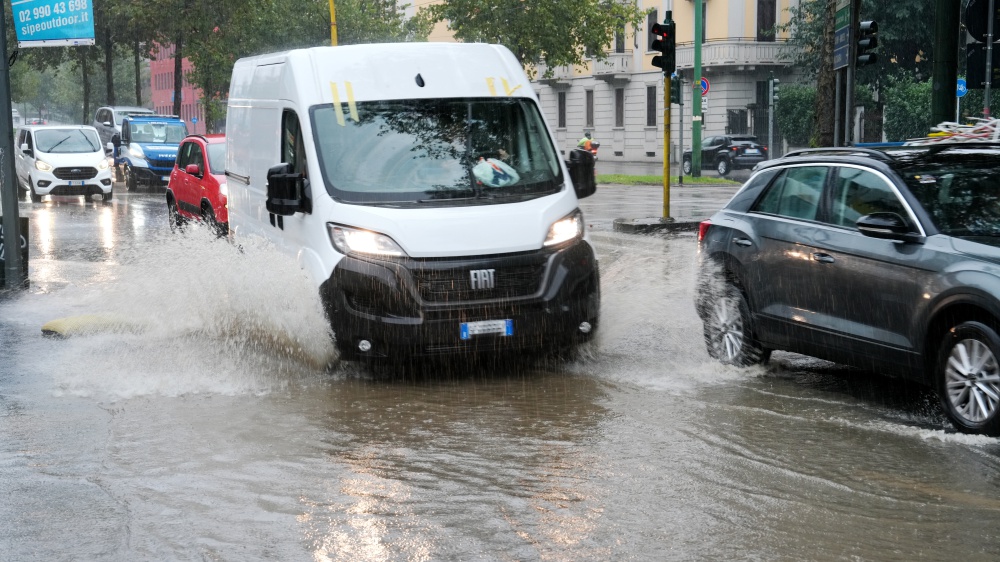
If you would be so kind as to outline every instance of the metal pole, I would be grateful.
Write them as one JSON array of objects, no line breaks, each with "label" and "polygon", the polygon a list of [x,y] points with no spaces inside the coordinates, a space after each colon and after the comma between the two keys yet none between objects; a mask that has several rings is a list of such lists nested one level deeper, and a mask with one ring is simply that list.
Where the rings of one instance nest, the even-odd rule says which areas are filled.
[{"label": "metal pole", "polygon": [[988,5],[987,30],[986,41],[986,66],[984,90],[984,105],[983,114],[985,119],[990,119],[991,92],[992,68],[992,54],[993,32],[993,27],[995,16],[994,0],[989,0]]},{"label": "metal pole", "polygon": [[769,81],[768,125],[768,142],[769,156],[774,153],[774,137],[773,133],[774,127],[774,85],[773,72]]},{"label": "metal pole", "polygon": [[2,208],[2,221],[4,245],[4,262],[5,286],[10,289],[22,288],[25,281],[20,247],[21,233],[19,227],[18,191],[15,179],[14,148],[12,116],[8,58],[6,40],[7,36],[6,20],[0,11],[0,120],[0,208]]},{"label": "metal pole", "polygon": [[670,157],[669,153],[670,147],[671,107],[670,97],[672,82],[671,75],[664,71],[664,107],[663,111],[664,119],[664,133],[663,142],[665,147],[663,161],[663,218],[670,218]]},{"label": "metal pole", "polygon": [[841,134],[842,91],[842,71],[838,69],[835,72],[835,106],[834,119],[835,119],[833,135],[833,146],[837,147],[841,146],[840,140]]},{"label": "metal pole", "polygon": [[855,87],[854,82],[857,59],[857,52],[858,28],[860,20],[860,0],[852,0],[849,48],[849,63],[846,68],[845,116],[844,129],[844,146],[850,146],[854,145],[853,126],[855,99]]},{"label": "metal pole", "polygon": [[701,135],[703,123],[701,100],[701,89],[702,71],[701,62],[703,36],[702,29],[703,22],[702,13],[704,0],[694,0],[694,57],[694,74],[692,84],[692,94],[693,98],[692,111],[692,177],[701,177]]},{"label": "metal pole", "polygon": [[329,0],[330,19],[331,41],[331,46],[338,46],[337,27],[335,13],[335,9],[334,0]]},{"label": "metal pole", "polygon": [[679,143],[681,155],[680,170],[678,177],[678,184],[683,186],[683,168],[684,122],[684,103],[683,105],[684,94],[683,81],[679,74],[677,78],[681,82],[681,86],[679,89],[680,93],[678,102],[679,104],[679,114],[680,118],[679,131]]},{"label": "metal pole", "polygon": [[[962,2],[954,0],[936,0],[934,19],[935,35],[933,46],[931,110],[931,122],[935,124],[948,120],[953,112],[951,106],[954,90],[958,77],[959,50],[965,52],[965,41],[958,40],[965,35],[961,28]],[[982,84],[975,84],[976,89]]]}]

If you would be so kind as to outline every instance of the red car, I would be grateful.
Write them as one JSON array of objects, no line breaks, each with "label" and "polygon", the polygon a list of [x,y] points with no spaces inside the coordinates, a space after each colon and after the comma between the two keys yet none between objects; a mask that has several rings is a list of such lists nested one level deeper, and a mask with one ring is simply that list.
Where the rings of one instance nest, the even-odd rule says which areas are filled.
[{"label": "red car", "polygon": [[206,224],[216,228],[220,235],[225,235],[228,231],[227,192],[226,178],[224,174],[226,147],[226,137],[221,135],[187,135],[179,146],[177,159],[166,190],[166,200],[168,209],[170,226],[172,230],[182,226],[189,219],[201,220]]}]

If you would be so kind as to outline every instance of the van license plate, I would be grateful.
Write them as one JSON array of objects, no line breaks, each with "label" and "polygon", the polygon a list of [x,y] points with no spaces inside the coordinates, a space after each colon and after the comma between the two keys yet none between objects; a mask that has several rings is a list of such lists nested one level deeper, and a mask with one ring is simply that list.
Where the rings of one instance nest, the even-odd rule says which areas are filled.
[{"label": "van license plate", "polygon": [[503,320],[494,320],[470,322],[460,324],[460,339],[467,340],[473,336],[485,334],[499,334],[503,336],[513,336],[513,322],[510,318]]},{"label": "van license plate", "polygon": [[68,181],[68,185],[73,186],[81,186],[85,185],[85,181],[81,180],[77,181]]}]

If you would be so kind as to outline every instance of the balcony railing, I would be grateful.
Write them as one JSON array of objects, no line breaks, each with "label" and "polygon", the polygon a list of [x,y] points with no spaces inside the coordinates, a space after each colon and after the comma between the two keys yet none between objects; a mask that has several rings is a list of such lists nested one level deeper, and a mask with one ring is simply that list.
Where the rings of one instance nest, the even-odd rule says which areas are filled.
[{"label": "balcony railing", "polygon": [[[770,65],[787,63],[795,47],[783,42],[763,42],[752,39],[729,39],[706,42],[702,46],[702,67],[719,66]],[[677,68],[694,68],[694,52],[692,43],[677,44],[676,58]]]},{"label": "balcony railing", "polygon": [[592,73],[595,78],[606,79],[623,79],[627,80],[632,68],[633,55],[631,50],[623,52],[612,52],[606,53],[606,60],[592,60]]}]

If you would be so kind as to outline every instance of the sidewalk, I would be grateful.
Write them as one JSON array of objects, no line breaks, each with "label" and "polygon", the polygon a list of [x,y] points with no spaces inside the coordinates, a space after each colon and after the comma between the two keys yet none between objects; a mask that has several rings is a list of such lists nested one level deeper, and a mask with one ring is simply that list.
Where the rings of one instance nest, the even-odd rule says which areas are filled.
[{"label": "sidewalk", "polygon": [[697,228],[697,224],[724,206],[740,187],[740,185],[670,185],[670,215],[674,220],[672,225],[664,224],[659,220],[663,215],[663,203],[664,191],[662,185],[636,185],[600,184],[595,195],[579,201],[588,225],[593,231],[612,230],[631,233],[641,233],[659,230],[689,230]]}]

